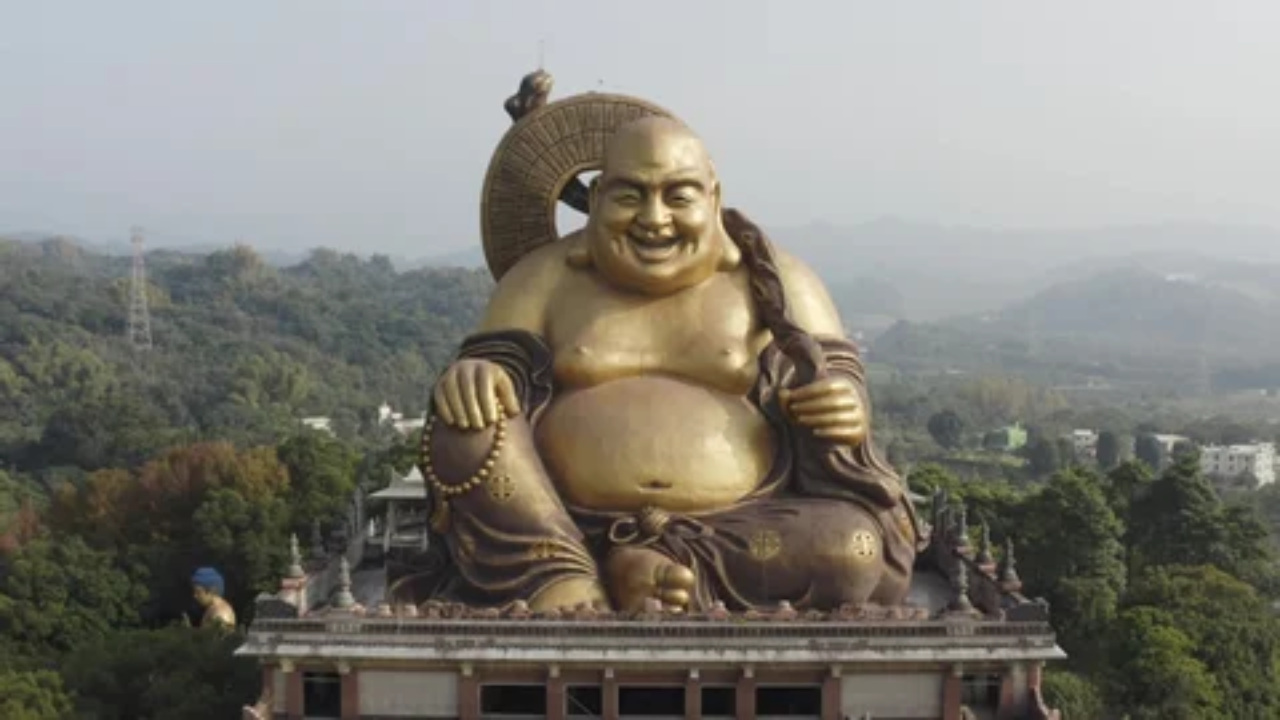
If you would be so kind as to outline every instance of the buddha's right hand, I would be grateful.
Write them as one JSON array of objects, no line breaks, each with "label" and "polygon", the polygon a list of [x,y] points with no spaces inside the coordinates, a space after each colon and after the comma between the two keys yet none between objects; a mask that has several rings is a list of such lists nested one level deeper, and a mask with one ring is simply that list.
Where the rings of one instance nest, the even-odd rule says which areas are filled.
[{"label": "buddha's right hand", "polygon": [[433,393],[435,412],[448,426],[460,429],[482,429],[496,423],[500,412],[508,416],[520,414],[520,406],[511,377],[499,366],[486,360],[461,359],[450,365],[438,380]]}]

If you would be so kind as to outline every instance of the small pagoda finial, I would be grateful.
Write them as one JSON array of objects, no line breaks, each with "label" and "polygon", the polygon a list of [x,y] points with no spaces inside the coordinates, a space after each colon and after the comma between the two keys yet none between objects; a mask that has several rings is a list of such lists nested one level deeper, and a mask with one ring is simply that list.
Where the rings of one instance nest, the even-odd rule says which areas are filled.
[{"label": "small pagoda finial", "polygon": [[1011,536],[1006,538],[1005,545],[1004,554],[999,567],[999,574],[1000,582],[1005,585],[1020,584],[1020,578],[1017,571],[1016,564],[1016,559],[1013,540]]},{"label": "small pagoda finial", "polygon": [[981,529],[979,551],[975,561],[979,566],[989,572],[991,567],[995,566],[995,561],[991,551],[991,542],[989,525],[984,521],[980,527]]},{"label": "small pagoda finial", "polygon": [[339,567],[338,591],[333,599],[333,606],[338,609],[348,609],[354,606],[356,602],[351,592],[352,583],[350,573],[350,568],[349,563],[345,555],[341,557]]},{"label": "small pagoda finial", "polygon": [[969,614],[976,612],[974,607],[969,597],[969,586],[968,563],[962,558],[956,558],[957,565],[953,585],[955,593],[949,608],[951,612]]},{"label": "small pagoda finial", "polygon": [[971,550],[971,543],[969,537],[969,529],[967,517],[967,509],[962,500],[957,505],[957,509],[955,531],[955,547],[957,551],[963,554],[968,554]]},{"label": "small pagoda finial", "polygon": [[305,572],[301,564],[301,556],[297,534],[295,533],[290,535],[290,564],[287,570],[287,577],[291,579],[297,579],[305,577]]}]

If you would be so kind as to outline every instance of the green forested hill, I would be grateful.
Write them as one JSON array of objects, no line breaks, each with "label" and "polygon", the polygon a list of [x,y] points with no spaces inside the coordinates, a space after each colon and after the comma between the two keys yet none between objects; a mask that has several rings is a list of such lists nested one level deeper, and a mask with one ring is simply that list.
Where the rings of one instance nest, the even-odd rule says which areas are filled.
[{"label": "green forested hill", "polygon": [[397,273],[385,256],[367,260],[318,249],[302,264],[280,270],[269,266],[252,250],[243,246],[202,256],[160,251],[147,256],[154,350],[137,354],[125,340],[130,259],[93,255],[70,243],[54,240],[39,243],[0,242],[0,463],[23,472],[70,465],[85,470],[134,464],[181,439],[212,438],[264,443],[301,416],[332,416],[341,432],[367,421],[383,399],[408,412],[421,412],[430,381],[481,312],[492,283],[484,271],[433,268]]}]

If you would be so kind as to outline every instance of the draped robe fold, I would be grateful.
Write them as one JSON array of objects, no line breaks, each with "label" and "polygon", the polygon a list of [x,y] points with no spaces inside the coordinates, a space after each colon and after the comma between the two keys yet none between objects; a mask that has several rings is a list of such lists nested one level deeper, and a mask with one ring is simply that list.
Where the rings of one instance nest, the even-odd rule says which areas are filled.
[{"label": "draped robe fold", "polygon": [[[879,537],[878,579],[861,600],[894,605],[904,600],[921,535],[916,515],[900,478],[878,457],[870,436],[857,448],[823,441],[786,419],[777,396],[780,390],[797,384],[795,363],[772,342],[759,356],[759,377],[748,398],[764,416],[778,439],[771,469],[752,493],[730,507],[709,512],[670,513],[655,509],[634,513],[566,506],[538,455],[533,430],[553,397],[552,352],[542,337],[522,330],[473,335],[464,342],[458,359],[484,359],[501,367],[513,380],[523,413],[507,422],[503,452],[481,487],[449,498],[433,493],[433,531],[447,544],[450,559],[443,582],[431,588],[432,598],[481,606],[503,606],[517,599],[529,600],[549,586],[572,577],[599,577],[599,564],[615,546],[645,545],[693,569],[698,580],[692,606],[705,609],[717,600],[736,610],[770,608],[785,598],[799,608],[829,609],[844,600],[814,568],[786,561],[789,548],[823,548],[831,542],[846,542],[845,526],[871,526]],[[439,424],[428,441],[435,472],[446,482],[467,478],[481,464],[492,444],[497,430],[458,431]],[[826,374],[846,377],[858,390],[869,418],[863,365],[853,344],[842,338],[815,338],[822,350]]]}]

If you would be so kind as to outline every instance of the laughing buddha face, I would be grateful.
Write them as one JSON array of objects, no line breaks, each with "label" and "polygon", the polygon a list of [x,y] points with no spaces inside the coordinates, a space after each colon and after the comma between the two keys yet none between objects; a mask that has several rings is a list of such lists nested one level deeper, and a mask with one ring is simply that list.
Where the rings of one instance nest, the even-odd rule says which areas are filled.
[{"label": "laughing buddha face", "polygon": [[668,295],[701,283],[717,271],[727,240],[720,218],[720,189],[710,160],[701,141],[682,125],[667,118],[647,118],[626,125],[610,141],[601,173],[592,184],[590,213],[586,230],[592,263],[605,279],[624,289],[652,296]]}]

